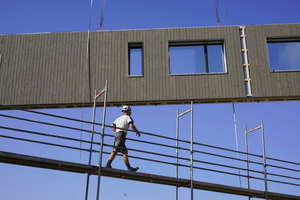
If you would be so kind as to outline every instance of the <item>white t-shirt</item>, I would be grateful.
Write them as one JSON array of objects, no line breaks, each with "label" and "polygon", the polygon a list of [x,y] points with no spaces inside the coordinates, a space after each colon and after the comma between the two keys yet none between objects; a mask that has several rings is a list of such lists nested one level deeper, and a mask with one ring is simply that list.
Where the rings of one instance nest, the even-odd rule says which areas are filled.
[{"label": "white t-shirt", "polygon": [[[130,116],[126,115],[123,115],[121,116],[114,121],[113,124],[117,127],[127,129],[129,128],[129,124],[132,123],[133,125],[133,120]],[[124,130],[116,128],[116,132],[122,131],[126,133],[127,135],[127,130]]]}]

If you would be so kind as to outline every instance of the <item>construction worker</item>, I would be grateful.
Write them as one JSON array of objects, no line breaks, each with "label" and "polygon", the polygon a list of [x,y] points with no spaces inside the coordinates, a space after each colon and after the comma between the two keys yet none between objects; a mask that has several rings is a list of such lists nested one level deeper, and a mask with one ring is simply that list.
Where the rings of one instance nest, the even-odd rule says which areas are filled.
[{"label": "construction worker", "polygon": [[123,115],[118,118],[113,122],[112,126],[113,126],[112,130],[115,132],[114,141],[114,149],[110,155],[109,159],[105,167],[110,168],[112,168],[111,164],[118,152],[122,152],[123,154],[123,159],[129,171],[136,171],[139,169],[138,167],[134,168],[131,167],[129,161],[128,155],[128,151],[125,145],[126,140],[127,130],[130,127],[135,131],[137,136],[140,137],[140,133],[137,129],[134,124],[134,122],[130,115],[131,115],[132,112],[130,107],[125,105],[122,108]]}]

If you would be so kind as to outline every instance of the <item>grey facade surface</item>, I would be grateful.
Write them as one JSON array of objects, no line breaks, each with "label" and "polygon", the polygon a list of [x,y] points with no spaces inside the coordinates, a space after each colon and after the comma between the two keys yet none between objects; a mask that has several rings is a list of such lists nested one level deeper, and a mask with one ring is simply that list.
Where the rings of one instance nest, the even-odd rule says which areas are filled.
[{"label": "grey facade surface", "polygon": [[263,97],[266,101],[271,100],[278,101],[286,99],[291,99],[299,100],[300,92],[300,71],[294,71],[272,72],[270,69],[270,65],[268,55],[267,44],[267,40],[271,38],[278,38],[278,40],[282,39],[295,38],[299,38],[296,40],[300,41],[300,24],[284,24],[282,25],[271,25],[249,26],[246,27],[246,31],[248,47],[248,55],[249,59],[253,93],[253,97]]},{"label": "grey facade surface", "polygon": [[86,42],[81,33],[55,33],[51,34],[37,34],[15,35],[4,35],[0,36],[0,51],[2,55],[0,71],[0,100],[1,104],[18,106],[19,105],[26,105],[30,106],[37,105],[46,105],[71,104],[89,100],[88,91],[88,72],[84,67],[86,54],[84,54],[86,47]]},{"label": "grey facade surface", "polygon": [[[282,100],[300,100],[300,72],[292,72],[274,73],[270,71],[266,43],[266,37],[273,37],[300,36],[300,24],[290,24],[288,25],[275,25],[245,26],[253,97],[247,97],[245,89],[245,82],[240,40],[240,27],[236,26],[230,27],[215,27],[133,30],[57,33],[33,34],[0,35],[0,53],[1,57],[0,70],[0,104],[33,108],[91,106],[95,90],[99,91],[104,89],[106,79],[108,83],[107,103],[112,106],[124,104],[135,105],[178,104],[194,102],[201,103],[238,102]],[[169,68],[169,42],[180,41],[212,41],[222,40],[225,48],[227,73],[181,75],[170,75]],[[128,44],[134,42],[142,43],[143,52],[143,76],[128,76]],[[98,98],[98,105],[103,105],[103,98]]]}]

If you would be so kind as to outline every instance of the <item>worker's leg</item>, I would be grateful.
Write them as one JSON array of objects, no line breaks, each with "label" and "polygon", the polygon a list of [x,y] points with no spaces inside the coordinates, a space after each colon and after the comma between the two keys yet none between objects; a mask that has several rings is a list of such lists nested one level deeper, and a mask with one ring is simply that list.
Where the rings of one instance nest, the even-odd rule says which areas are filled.
[{"label": "worker's leg", "polygon": [[129,151],[125,150],[121,153],[123,153],[123,159],[126,165],[129,164],[128,152]]},{"label": "worker's leg", "polygon": [[134,168],[131,167],[129,161],[128,155],[128,151],[127,150],[123,150],[122,154],[123,152],[123,159],[129,171],[137,171],[139,168],[138,167]]},{"label": "worker's leg", "polygon": [[109,160],[113,161],[117,154],[118,153],[117,150],[113,150],[110,155]]},{"label": "worker's leg", "polygon": [[[115,157],[116,157],[117,153],[121,151],[121,147],[122,148],[124,144],[123,139],[124,141],[123,136],[123,134],[119,132],[118,132],[115,134],[113,148],[114,148],[110,155],[109,159],[105,167],[112,168],[111,164]],[[125,138],[126,140],[126,137]]]},{"label": "worker's leg", "polygon": [[105,167],[112,168],[111,165],[112,162],[116,156],[118,152],[117,150],[113,150],[110,155],[109,159]]}]

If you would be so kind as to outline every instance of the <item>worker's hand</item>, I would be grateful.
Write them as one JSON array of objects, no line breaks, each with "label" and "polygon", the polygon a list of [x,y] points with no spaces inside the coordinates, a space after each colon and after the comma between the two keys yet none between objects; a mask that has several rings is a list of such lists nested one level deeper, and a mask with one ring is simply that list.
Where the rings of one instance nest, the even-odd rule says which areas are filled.
[{"label": "worker's hand", "polygon": [[136,132],[136,135],[139,137],[142,135],[138,132]]}]

